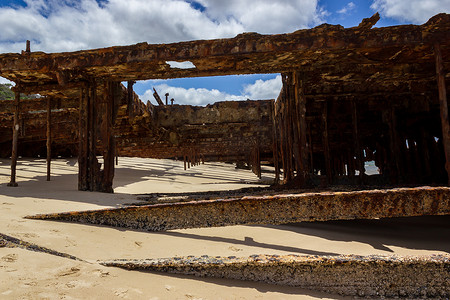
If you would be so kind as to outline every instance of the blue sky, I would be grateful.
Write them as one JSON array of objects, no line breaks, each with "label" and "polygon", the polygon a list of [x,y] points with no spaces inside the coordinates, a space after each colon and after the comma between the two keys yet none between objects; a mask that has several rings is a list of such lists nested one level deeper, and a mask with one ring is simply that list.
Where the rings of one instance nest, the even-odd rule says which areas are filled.
[{"label": "blue sky", "polygon": [[[362,19],[369,17],[378,11],[382,17],[376,27],[404,24],[421,24],[437,13],[442,12],[450,13],[450,0],[359,0],[343,1],[321,0],[262,0],[256,1],[234,0],[198,0],[194,1],[168,0],[0,0],[0,53],[19,52],[24,49],[26,40],[32,40],[31,51],[60,52],[133,44],[145,41],[149,43],[166,43],[190,40],[234,37],[241,32],[258,32],[264,34],[271,34],[291,32],[303,28],[309,28],[325,23],[340,24],[346,27],[357,26]],[[151,88],[155,87],[162,96],[168,91],[171,97],[175,98],[175,103],[201,105],[221,100],[269,99],[276,97],[281,87],[281,80],[279,74],[260,74],[256,75],[180,79],[138,82],[135,86],[135,90],[144,101],[150,100],[154,102]],[[7,82],[1,77],[0,82]]]}]

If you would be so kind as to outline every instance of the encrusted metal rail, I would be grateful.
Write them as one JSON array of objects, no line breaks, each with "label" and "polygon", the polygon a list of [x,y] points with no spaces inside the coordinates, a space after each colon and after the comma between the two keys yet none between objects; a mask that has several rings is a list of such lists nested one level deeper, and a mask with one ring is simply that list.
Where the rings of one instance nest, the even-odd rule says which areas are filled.
[{"label": "encrusted metal rail", "polygon": [[293,222],[384,218],[429,215],[443,215],[450,214],[450,187],[419,187],[417,188],[402,188],[383,190],[373,190],[346,192],[324,192],[254,197],[248,196],[236,199],[195,201],[170,204],[161,204],[120,208],[35,215],[25,217],[31,219],[38,219],[66,221],[106,225],[152,231],[161,231],[173,229],[211,227],[245,224],[280,224]]},{"label": "encrusted metal rail", "polygon": [[0,248],[4,247],[9,248],[19,248],[37,252],[40,252],[49,254],[62,257],[80,261],[82,260],[74,256],[64,253],[59,252],[48,248],[44,247],[31,243],[0,233]]},{"label": "encrusted metal rail", "polygon": [[340,256],[254,255],[245,258],[227,257],[212,257],[206,255],[199,257],[190,256],[159,259],[146,259],[142,260],[122,259],[99,262],[106,266],[114,266],[132,270],[143,270],[193,275],[203,277],[214,277],[257,281],[281,285],[293,286],[357,297],[366,297],[437,298],[445,298],[450,296],[450,255],[414,256],[367,256],[345,255]]}]

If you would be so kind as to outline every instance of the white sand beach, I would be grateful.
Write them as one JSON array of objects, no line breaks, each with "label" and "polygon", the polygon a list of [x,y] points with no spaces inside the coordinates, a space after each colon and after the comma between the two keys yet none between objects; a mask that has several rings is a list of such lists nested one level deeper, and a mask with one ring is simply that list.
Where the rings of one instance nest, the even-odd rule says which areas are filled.
[{"label": "white sand beach", "polygon": [[[131,271],[101,266],[95,261],[119,258],[155,258],[192,255],[245,256],[256,254],[290,254],[321,255],[354,254],[362,255],[385,254],[413,255],[450,253],[450,216],[296,224],[273,226],[231,226],[227,227],[147,232],[91,225],[24,219],[25,215],[116,207],[126,203],[137,202],[135,194],[161,192],[179,192],[225,190],[254,186],[258,186],[258,178],[249,170],[235,170],[234,165],[221,163],[207,163],[184,171],[182,162],[177,161],[134,158],[119,158],[114,181],[115,194],[77,191],[77,159],[57,159],[52,162],[52,179],[49,183],[45,179],[46,166],[44,159],[20,159],[17,168],[18,187],[8,187],[10,168],[10,160],[0,159],[0,233],[77,257],[83,261],[77,261],[48,254],[17,248],[0,247],[0,299],[244,299],[338,299],[342,297],[302,289],[251,282]],[[263,181],[270,181],[270,174],[263,175]]]}]

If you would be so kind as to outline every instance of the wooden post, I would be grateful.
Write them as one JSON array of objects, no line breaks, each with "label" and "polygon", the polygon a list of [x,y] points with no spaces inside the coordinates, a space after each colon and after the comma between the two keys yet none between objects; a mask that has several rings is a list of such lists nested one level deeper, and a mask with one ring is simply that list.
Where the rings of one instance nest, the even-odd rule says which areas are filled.
[{"label": "wooden post", "polygon": [[445,168],[447,172],[448,178],[448,183],[450,186],[450,130],[449,119],[447,98],[446,91],[445,80],[443,68],[442,54],[441,53],[440,46],[437,42],[434,46],[434,50],[436,63],[436,69],[437,79],[439,94],[440,112],[442,131],[443,142],[446,161]]},{"label": "wooden post", "polygon": [[332,172],[330,154],[329,144],[328,129],[328,102],[326,99],[324,102],[322,116],[323,136],[322,135],[323,150],[324,154],[325,166],[327,181],[330,184],[332,181]]},{"label": "wooden post", "polygon": [[47,153],[47,181],[50,181],[51,163],[51,142],[52,144],[51,135],[51,98],[47,96],[47,139],[46,143]]},{"label": "wooden post", "polygon": [[18,153],[18,139],[20,127],[19,123],[20,105],[20,89],[19,85],[17,85],[15,93],[14,108],[14,113],[13,136],[12,146],[11,165],[11,177],[10,182],[6,186],[17,187],[18,185],[16,181],[16,169]]}]

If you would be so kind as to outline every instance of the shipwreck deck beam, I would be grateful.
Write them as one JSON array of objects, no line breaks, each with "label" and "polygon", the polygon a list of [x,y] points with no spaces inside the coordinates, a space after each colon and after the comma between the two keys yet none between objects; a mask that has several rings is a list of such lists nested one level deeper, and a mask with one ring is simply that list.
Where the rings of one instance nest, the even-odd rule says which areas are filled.
[{"label": "shipwreck deck beam", "polygon": [[[448,41],[449,34],[448,30],[450,16],[446,14],[438,14],[423,25],[407,25],[373,29],[361,27],[344,28],[339,25],[324,24],[311,29],[299,30],[289,34],[263,35],[255,33],[245,33],[229,39],[192,41],[168,44],[152,44],[142,43],[133,45],[64,53],[47,54],[42,52],[32,52],[25,55],[12,53],[0,54],[1,76],[15,81],[24,76],[24,83],[43,85],[61,83],[57,78],[64,74],[64,84],[75,84],[81,80],[80,69],[92,77],[120,81],[208,76],[259,73],[277,73],[295,69],[308,70],[312,72],[320,67],[330,67],[335,70],[335,61],[347,61],[350,71],[356,66],[374,66],[376,62],[391,59],[400,64],[421,63],[429,61],[430,57],[422,55],[436,40]],[[171,68],[169,61],[191,61],[196,67],[187,69]],[[383,67],[378,69],[382,73],[387,69]],[[371,69],[368,74],[376,74]]]},{"label": "shipwreck deck beam", "polygon": [[26,217],[32,219],[44,219],[98,224],[152,231],[161,231],[173,229],[189,228],[212,227],[245,224],[278,224],[308,221],[319,221],[353,219],[368,219],[428,215],[443,215],[450,214],[450,187],[420,187],[418,188],[403,188],[384,190],[376,190],[345,192],[326,192],[254,197],[245,197],[238,199],[196,201],[182,203],[127,207],[123,208],[38,215]]}]

